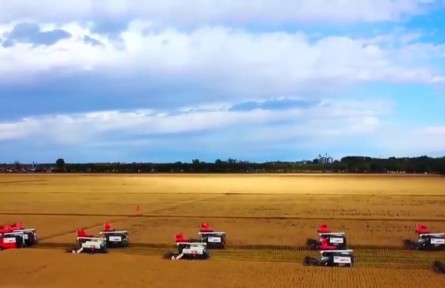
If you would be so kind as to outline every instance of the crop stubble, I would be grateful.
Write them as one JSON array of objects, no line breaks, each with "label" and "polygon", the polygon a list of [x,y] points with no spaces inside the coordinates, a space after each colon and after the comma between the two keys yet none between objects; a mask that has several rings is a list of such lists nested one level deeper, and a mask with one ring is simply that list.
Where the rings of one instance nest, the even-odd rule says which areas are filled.
[{"label": "crop stubble", "polygon": [[[196,237],[197,227],[201,221],[209,221],[215,229],[227,231],[230,245],[237,246],[274,245],[303,246],[307,238],[317,238],[316,227],[322,222],[330,225],[333,229],[346,231],[350,245],[401,246],[404,239],[417,237],[413,232],[414,224],[421,220],[432,229],[445,230],[445,179],[440,177],[378,176],[260,175],[16,175],[0,175],[0,202],[2,206],[0,223],[19,220],[38,229],[42,242],[50,245],[72,243],[75,229],[81,227],[91,227],[90,231],[97,233],[103,221],[113,221],[116,227],[129,229],[133,243],[148,243],[165,246],[173,243],[174,233],[182,231],[188,236]],[[281,287],[279,277],[303,287],[316,287],[317,283],[328,283],[333,287],[379,287],[383,284],[399,286],[404,282],[409,288],[422,281],[444,285],[428,268],[435,256],[431,254],[405,251],[394,251],[356,250],[357,266],[352,270],[327,269],[300,266],[304,255],[317,255],[313,252],[266,249],[262,250],[231,249],[213,253],[212,264],[192,264],[190,269],[195,273],[210,266],[238,267],[224,272],[232,280],[221,283],[215,287],[250,287],[252,280],[256,287]],[[113,262],[126,257],[136,257],[150,263],[171,268],[172,263],[158,260],[164,248],[142,247],[112,253]],[[59,250],[41,249],[35,248],[32,253],[46,253],[56,261],[68,257]],[[254,267],[265,277],[250,277],[248,267]],[[170,283],[158,284],[147,273],[153,287],[171,287]],[[281,271],[272,265],[285,265]],[[142,211],[135,211],[135,205],[140,205]],[[20,251],[21,257],[27,257],[25,251]],[[182,268],[190,267],[179,264]],[[195,285],[200,281],[193,280]]]}]

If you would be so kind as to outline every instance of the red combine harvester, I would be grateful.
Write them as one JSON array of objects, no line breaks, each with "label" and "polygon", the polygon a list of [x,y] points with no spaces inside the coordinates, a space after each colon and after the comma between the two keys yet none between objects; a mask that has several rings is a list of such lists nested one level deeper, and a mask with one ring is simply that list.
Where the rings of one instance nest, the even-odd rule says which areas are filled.
[{"label": "red combine harvester", "polygon": [[35,228],[25,228],[21,222],[9,224],[4,225],[0,225],[0,250],[14,249],[32,246],[38,243],[38,239],[37,234]]},{"label": "red combine harvester", "polygon": [[95,237],[94,235],[86,233],[85,229],[81,228],[76,231],[76,247],[73,249],[68,249],[67,252],[74,253],[92,253],[90,254],[99,253],[107,253],[108,251],[105,239],[100,237]]},{"label": "red combine harvester", "polygon": [[409,240],[410,239],[405,240],[405,247],[409,249],[417,250],[436,251],[445,249],[445,233],[433,233],[428,229],[426,225],[422,224],[417,224],[415,228],[415,232],[418,236],[418,240],[416,242]]},{"label": "red combine harvester", "polygon": [[306,244],[307,244],[309,250],[343,250],[347,249],[347,242],[345,232],[332,232],[330,228],[325,224],[321,224],[317,230],[320,237],[318,241],[314,239],[308,239]]},{"label": "red combine harvester", "polygon": [[175,236],[175,240],[177,247],[178,252],[176,253],[169,252],[164,255],[164,259],[170,259],[174,260],[183,259],[189,259],[194,260],[207,259],[209,258],[209,254],[207,250],[207,244],[203,242],[199,239],[195,239],[191,238],[187,239],[182,232],[178,232]]},{"label": "red combine harvester", "polygon": [[217,232],[213,230],[207,222],[202,222],[200,226],[200,229],[198,233],[201,237],[201,242],[203,242],[207,244],[207,248],[212,249],[212,248],[217,249],[224,249],[226,245],[227,240],[226,239],[226,233],[224,232]]},{"label": "red combine harvester", "polygon": [[110,224],[106,222],[103,227],[103,230],[99,234],[99,236],[95,236],[86,232],[85,229],[78,229],[76,232],[76,241],[77,245],[75,249],[66,250],[69,252],[78,253],[108,253],[108,248],[127,247],[129,244],[129,238],[128,231],[124,230],[117,230],[113,228]]},{"label": "red combine harvester", "polygon": [[199,230],[198,235],[200,235],[200,239],[190,238],[185,238],[183,232],[176,233],[175,240],[178,245],[181,243],[205,243],[208,249],[224,249],[226,244],[226,232],[217,232],[213,230],[207,222],[201,222]]}]

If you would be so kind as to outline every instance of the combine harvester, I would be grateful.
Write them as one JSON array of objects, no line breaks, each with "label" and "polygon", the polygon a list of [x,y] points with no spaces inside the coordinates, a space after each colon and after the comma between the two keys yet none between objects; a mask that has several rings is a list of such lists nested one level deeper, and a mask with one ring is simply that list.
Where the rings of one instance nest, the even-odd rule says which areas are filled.
[{"label": "combine harvester", "polygon": [[307,245],[309,250],[343,250],[347,249],[347,242],[345,232],[332,232],[326,224],[321,224],[317,231],[320,237],[318,241],[314,239],[307,239]]},{"label": "combine harvester", "polygon": [[207,222],[202,222],[200,226],[198,234],[201,238],[185,238],[184,234],[181,232],[176,233],[175,237],[176,239],[176,243],[205,243],[208,250],[209,249],[224,249],[227,243],[226,236],[226,232],[217,232],[213,230]]},{"label": "combine harvester", "polygon": [[13,249],[28,247],[32,246],[38,243],[38,239],[36,229],[32,228],[25,228],[22,223],[18,222],[20,223],[15,223],[3,225],[0,225],[0,250]]},{"label": "combine harvester", "polygon": [[106,239],[102,237],[94,237],[94,235],[89,234],[88,235],[84,229],[78,229],[76,232],[76,248],[67,250],[67,252],[78,254],[83,253],[93,254],[100,253],[104,254],[108,252],[108,248],[107,246]]},{"label": "combine harvester", "polygon": [[183,233],[176,233],[176,242],[178,253],[173,253],[169,252],[163,257],[166,259],[177,260],[181,259],[194,260],[204,260],[209,258],[209,253],[207,249],[207,244],[196,239],[185,239]]},{"label": "combine harvester", "polygon": [[337,267],[353,267],[354,261],[353,250],[327,250],[325,251],[320,251],[321,259],[311,258],[313,257],[306,256],[303,263],[306,266],[314,266]]},{"label": "combine harvester", "polygon": [[129,245],[129,236],[128,231],[124,230],[117,230],[111,227],[110,223],[105,223],[103,229],[99,234],[99,237],[89,234],[83,229],[78,229],[76,232],[76,244],[77,244],[75,249],[70,249],[66,252],[77,253],[88,253],[92,254],[97,253],[107,253],[109,248],[126,247]]},{"label": "combine harvester", "polygon": [[[179,259],[188,260],[204,260],[209,259],[210,255],[207,248],[207,243],[203,242],[203,238],[199,239],[195,239],[191,238],[188,239],[184,237],[184,233],[180,232],[175,234],[175,238],[176,246],[178,250],[177,253],[168,252],[164,255],[164,259],[179,260]],[[209,232],[209,227],[205,225],[200,227],[208,230],[202,232]]]},{"label": "combine harvester", "polygon": [[409,240],[405,240],[405,247],[409,249],[415,250],[434,251],[440,251],[445,249],[445,233],[431,233],[428,229],[425,224],[417,224],[415,232],[418,236],[417,242]]},{"label": "combine harvester", "polygon": [[225,249],[226,243],[227,242],[226,237],[226,232],[217,232],[213,230],[207,222],[203,222],[200,226],[200,229],[198,233],[201,237],[201,242],[206,243],[209,250],[210,249]]}]

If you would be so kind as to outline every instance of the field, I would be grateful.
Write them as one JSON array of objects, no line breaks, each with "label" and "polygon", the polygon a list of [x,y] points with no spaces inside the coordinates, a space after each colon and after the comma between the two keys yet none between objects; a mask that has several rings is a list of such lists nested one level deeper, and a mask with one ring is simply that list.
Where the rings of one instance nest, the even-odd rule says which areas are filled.
[{"label": "field", "polygon": [[[34,248],[0,251],[0,271],[5,275],[0,282],[0,287],[69,287],[105,285],[109,287],[231,287],[358,287],[445,287],[445,276],[432,273],[431,265],[434,260],[445,260],[445,253],[409,251],[403,249],[403,239],[416,239],[413,226],[420,222],[439,232],[445,231],[445,178],[436,176],[378,175],[88,175],[28,175],[0,174],[0,223],[19,221],[38,230],[41,244]],[[317,252],[305,251],[306,238],[317,238],[316,228],[322,223],[346,232],[350,246],[355,250],[356,265],[353,269],[306,267],[300,263],[307,254],[318,258]],[[197,228],[202,221],[208,221],[215,229],[227,232],[230,247],[224,251],[211,251],[211,261],[169,261],[162,259],[163,253],[173,249],[175,232],[182,232],[189,237],[197,237]],[[65,248],[75,243],[75,229],[82,227],[97,235],[105,221],[111,221],[115,227],[129,230],[133,246],[123,250],[113,250],[107,255],[74,255],[64,252]]]}]

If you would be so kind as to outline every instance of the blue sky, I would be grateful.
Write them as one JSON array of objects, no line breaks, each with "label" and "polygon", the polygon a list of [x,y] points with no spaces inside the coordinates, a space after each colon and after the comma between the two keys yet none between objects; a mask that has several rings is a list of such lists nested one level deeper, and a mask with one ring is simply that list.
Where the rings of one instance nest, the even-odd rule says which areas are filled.
[{"label": "blue sky", "polygon": [[338,158],[348,155],[392,156],[445,155],[445,34],[445,2],[429,0],[235,0],[181,1],[67,0],[57,4],[50,0],[32,1],[0,1],[0,162],[53,162],[61,156],[68,162],[111,161],[189,161],[196,158],[208,161],[231,158],[255,161],[312,159],[323,152]]}]

